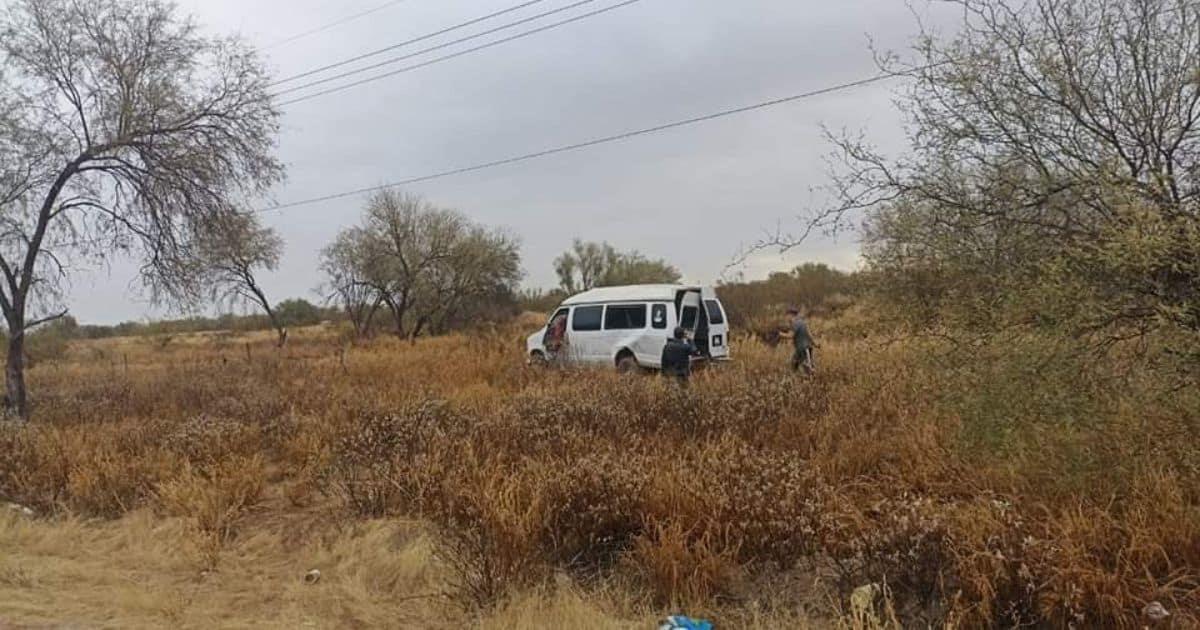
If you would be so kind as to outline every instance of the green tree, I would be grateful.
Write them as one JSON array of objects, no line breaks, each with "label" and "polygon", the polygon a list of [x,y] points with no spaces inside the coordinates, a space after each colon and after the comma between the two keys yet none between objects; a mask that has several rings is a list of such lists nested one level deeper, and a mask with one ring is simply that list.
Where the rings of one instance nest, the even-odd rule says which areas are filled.
[{"label": "green tree", "polygon": [[680,281],[681,275],[677,269],[662,259],[650,259],[636,251],[622,253],[607,243],[584,242],[576,238],[571,249],[558,257],[554,263],[561,289],[569,295],[597,287],[639,284],[676,283]]},{"label": "green tree", "polygon": [[315,305],[304,299],[289,299],[281,302],[275,306],[274,311],[281,324],[286,327],[312,326],[320,323],[322,319],[320,309]]}]

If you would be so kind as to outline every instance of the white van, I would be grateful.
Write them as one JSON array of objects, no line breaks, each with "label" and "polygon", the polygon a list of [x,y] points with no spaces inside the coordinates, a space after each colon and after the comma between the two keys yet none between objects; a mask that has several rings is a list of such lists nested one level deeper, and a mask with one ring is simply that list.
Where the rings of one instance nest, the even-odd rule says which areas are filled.
[{"label": "white van", "polygon": [[[615,366],[620,372],[642,368],[660,369],[663,346],[677,326],[683,327],[706,359],[721,361],[729,358],[727,319],[722,305],[711,287],[676,285],[634,285],[593,289],[569,298],[551,314],[550,322],[560,315],[567,317],[565,358],[568,362]],[[527,338],[527,352],[531,361],[545,361],[549,355],[543,343],[548,324]]]}]

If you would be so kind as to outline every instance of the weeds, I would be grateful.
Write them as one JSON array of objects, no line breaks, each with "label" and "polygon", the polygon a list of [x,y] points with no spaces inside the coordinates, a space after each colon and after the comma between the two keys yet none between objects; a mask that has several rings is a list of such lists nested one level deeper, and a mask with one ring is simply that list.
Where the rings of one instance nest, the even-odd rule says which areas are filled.
[{"label": "weeds", "polygon": [[687,391],[653,378],[623,379],[602,371],[539,371],[523,368],[512,331],[499,330],[483,339],[453,336],[410,344],[387,338],[346,349],[331,332],[296,334],[285,351],[271,350],[269,339],[257,340],[247,363],[237,343],[200,343],[183,337],[162,348],[104,340],[90,343],[108,355],[130,357],[120,370],[83,358],[33,370],[37,391],[51,392],[35,425],[0,431],[0,497],[40,511],[114,518],[145,505],[188,520],[207,567],[258,522],[250,517],[274,481],[284,484],[270,510],[337,509],[344,519],[404,518],[426,523],[454,599],[473,611],[523,599],[557,575],[652,607],[673,605],[753,620],[754,584],[788,581],[799,572],[814,571],[842,610],[858,588],[876,583],[887,598],[851,627],[1068,625],[1137,627],[1146,603],[1160,601],[1180,624],[1200,623],[1200,458],[1191,439],[1200,402],[1191,391],[1163,403],[1148,380],[1132,379],[1115,391],[1101,375],[1074,376],[1065,364],[1029,371],[1013,348],[981,364],[938,365],[926,341],[884,346],[854,335],[826,341],[817,378],[799,379],[786,372],[786,350],[748,341],[736,346],[737,363],[698,374]]}]

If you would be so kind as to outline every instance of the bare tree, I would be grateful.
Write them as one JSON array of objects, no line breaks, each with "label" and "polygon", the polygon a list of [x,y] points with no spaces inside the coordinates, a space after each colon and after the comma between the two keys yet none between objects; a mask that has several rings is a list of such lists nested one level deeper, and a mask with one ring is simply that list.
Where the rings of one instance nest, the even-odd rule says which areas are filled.
[{"label": "bare tree", "polygon": [[344,303],[361,335],[369,330],[371,319],[381,304],[392,313],[394,333],[412,339],[427,331],[441,332],[454,323],[487,317],[503,302],[515,303],[516,285],[521,276],[518,241],[506,235],[474,224],[459,212],[436,207],[417,196],[391,191],[380,191],[368,201],[362,225],[344,230],[322,255],[329,293]]},{"label": "bare tree", "polygon": [[[936,312],[951,304],[967,325],[991,327],[1016,323],[1073,320],[1088,329],[1151,328],[1165,322],[1200,333],[1200,269],[1186,234],[1196,234],[1200,213],[1200,8],[1194,0],[952,0],[964,17],[954,37],[925,33],[915,43],[916,60],[903,64],[894,56],[881,56],[882,69],[908,81],[898,102],[907,118],[911,150],[899,159],[885,156],[857,137],[835,136],[834,203],[810,216],[795,236],[779,235],[759,245],[794,248],[813,230],[837,231],[866,219],[866,256],[875,269],[891,274],[886,285]],[[1082,288],[1082,279],[1089,279],[1086,293],[1052,296],[1045,289]],[[1064,309],[1052,316],[1044,309],[1057,302]]]},{"label": "bare tree", "polygon": [[584,242],[575,238],[571,249],[555,259],[554,263],[562,291],[571,294],[588,290],[594,287],[652,283],[677,283],[681,276],[675,267],[660,259],[650,259],[638,252],[619,252],[609,243]]},{"label": "bare tree", "polygon": [[518,240],[506,234],[475,225],[469,225],[460,229],[449,248],[448,255],[431,267],[420,281],[420,298],[417,303],[418,315],[410,333],[413,339],[427,328],[435,334],[444,333],[452,324],[472,321],[493,321],[508,315],[506,311],[515,308],[516,285],[521,276]]},{"label": "bare tree", "polygon": [[266,92],[268,77],[256,54],[238,39],[202,37],[191,21],[176,14],[174,5],[158,0],[14,0],[0,16],[0,69],[5,81],[0,103],[0,168],[4,198],[0,220],[0,304],[10,332],[6,375],[8,408],[23,418],[29,415],[22,358],[26,330],[62,314],[52,309],[72,255],[101,256],[125,248],[141,253],[141,276],[152,297],[167,303],[197,299],[193,281],[196,236],[208,230],[213,222],[234,213],[238,201],[263,194],[284,175],[273,151],[279,115]]},{"label": "bare tree", "polygon": [[423,279],[436,271],[452,254],[460,233],[467,228],[465,218],[453,212],[437,208],[418,196],[388,189],[375,193],[368,202],[363,225],[368,253],[368,275],[372,278],[382,300],[392,314],[395,334],[402,337],[411,334],[406,328]]},{"label": "bare tree", "polygon": [[229,215],[216,222],[202,238],[200,244],[200,274],[204,282],[208,286],[215,301],[228,303],[245,302],[255,305],[264,311],[277,334],[277,345],[282,348],[287,340],[287,328],[276,313],[256,277],[256,272],[260,270],[274,271],[277,267],[283,247],[283,241],[272,228],[261,226],[255,216],[250,214]]},{"label": "bare tree", "polygon": [[321,289],[328,303],[338,304],[342,308],[353,325],[356,337],[360,339],[369,336],[374,318],[383,302],[374,270],[369,267],[371,257],[368,253],[364,231],[360,228],[350,228],[339,233],[333,242],[322,250],[320,268],[326,279]]}]

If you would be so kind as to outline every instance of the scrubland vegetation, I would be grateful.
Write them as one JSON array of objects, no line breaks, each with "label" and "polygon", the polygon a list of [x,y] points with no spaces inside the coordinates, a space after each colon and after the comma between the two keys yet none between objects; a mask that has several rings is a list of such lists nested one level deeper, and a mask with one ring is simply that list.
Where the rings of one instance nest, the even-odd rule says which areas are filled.
[{"label": "scrubland vegetation", "polygon": [[[37,422],[0,431],[0,497],[34,509],[33,519],[13,511],[0,516],[0,618],[17,623],[71,622],[125,627],[175,625],[457,626],[480,619],[486,627],[644,626],[668,611],[707,615],[726,627],[1104,625],[1139,626],[1147,603],[1159,601],[1181,627],[1200,622],[1200,520],[1196,511],[1200,455],[1192,442],[1200,403],[1193,388],[1167,393],[1124,361],[1099,362],[1083,372],[1032,334],[964,362],[943,341],[882,336],[863,305],[815,325],[824,343],[817,376],[798,379],[786,369],[786,352],[745,337],[735,347],[737,362],[699,374],[686,391],[656,378],[525,367],[517,338],[535,319],[471,335],[346,345],[347,331],[318,327],[299,330],[282,350],[267,333],[75,341],[66,357],[31,369]],[[882,591],[870,610],[851,610],[852,590],[874,583]],[[310,569],[321,570],[320,582],[303,584]]]},{"label": "scrubland vegetation", "polygon": [[[519,239],[411,195],[381,191],[322,254],[323,288],[340,321],[300,328],[330,311],[274,308],[248,270],[270,268],[279,252],[269,231],[236,219],[241,198],[268,190],[284,173],[270,152],[278,122],[260,63],[195,38],[166,5],[21,0],[3,44],[19,84],[69,91],[78,75],[86,97],[9,107],[11,168],[0,173],[12,229],[0,244],[0,289],[8,335],[6,422],[0,422],[0,499],[14,503],[0,513],[0,623],[136,627],[646,627],[669,612],[707,616],[723,627],[1197,627],[1200,621],[1200,182],[1200,13],[1185,0],[955,0],[963,20],[950,35],[923,30],[907,61],[881,53],[882,70],[906,81],[896,99],[907,120],[908,153],[891,158],[858,136],[836,136],[829,206],[816,209],[793,237],[780,233],[757,247],[802,248],[811,234],[859,227],[864,267],[854,275],[814,266],[718,288],[730,313],[734,362],[698,373],[688,388],[647,376],[527,367],[521,341],[545,316],[515,316],[521,305],[553,308],[558,294],[519,290]],[[190,305],[202,296],[235,295],[261,305],[277,334],[227,330],[85,340],[54,305],[67,274],[58,250],[101,256],[132,246],[148,259],[141,279],[163,302]],[[679,278],[669,262],[581,240],[555,262],[563,292],[610,283]],[[782,309],[803,305],[820,345],[815,377],[793,375],[778,334]],[[190,79],[192,48],[214,56],[243,97],[214,112]],[[131,68],[63,75],[39,60],[61,52],[87,66],[130,58]],[[128,89],[123,77],[173,77],[148,100]],[[92,24],[144,23],[114,40]],[[134,129],[99,142],[73,124],[96,129]],[[180,117],[204,132],[157,124]]]}]

